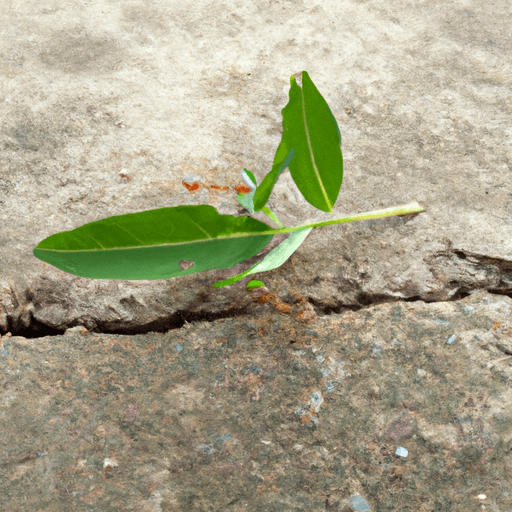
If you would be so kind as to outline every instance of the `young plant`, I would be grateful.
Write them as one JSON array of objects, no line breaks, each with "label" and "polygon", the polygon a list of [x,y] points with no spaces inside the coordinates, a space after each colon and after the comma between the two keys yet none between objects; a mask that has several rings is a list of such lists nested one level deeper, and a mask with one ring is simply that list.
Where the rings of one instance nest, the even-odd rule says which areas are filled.
[{"label": "young plant", "polygon": [[[249,216],[241,217],[219,214],[214,207],[207,205],[183,205],[115,216],[89,223],[72,230],[51,235],[39,243],[32,251],[37,258],[71,274],[94,279],[149,280],[171,278],[210,270],[230,268],[259,253],[277,234],[290,232],[290,236],[258,263],[240,274],[214,284],[214,289],[229,285],[249,275],[278,268],[290,257],[305,239],[312,229],[327,225],[423,212],[422,208],[415,202],[407,205],[294,227],[285,227],[274,213],[265,206],[281,173],[288,167],[295,183],[307,202],[320,210],[331,213],[341,188],[343,173],[340,130],[328,105],[311,80],[307,72],[302,71],[302,88],[297,85],[294,74],[290,78],[289,102],[282,111],[283,121],[282,138],[275,155],[272,168],[259,186],[254,175],[246,169],[241,174],[251,189],[250,193],[238,195],[238,201],[251,213],[261,210],[282,229],[276,229]],[[262,286],[261,281],[251,281],[246,288]]]}]

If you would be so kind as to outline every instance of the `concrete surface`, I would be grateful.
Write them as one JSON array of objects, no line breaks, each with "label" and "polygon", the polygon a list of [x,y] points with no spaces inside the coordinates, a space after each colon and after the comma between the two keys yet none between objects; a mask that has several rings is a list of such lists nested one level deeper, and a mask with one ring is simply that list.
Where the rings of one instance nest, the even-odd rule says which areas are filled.
[{"label": "concrete surface", "polygon": [[[112,215],[182,204],[211,204],[224,214],[242,214],[235,188],[244,185],[239,172],[246,166],[261,180],[269,169],[281,135],[281,110],[288,101],[289,74],[307,70],[339,121],[345,165],[344,181],[334,215],[368,211],[418,201],[427,211],[413,218],[388,219],[314,230],[292,259],[279,269],[262,275],[269,289],[286,301],[291,289],[310,299],[318,312],[396,299],[449,300],[479,287],[509,293],[512,287],[511,158],[512,41],[509,28],[510,2],[413,2],[359,1],[214,3],[205,1],[81,2],[22,1],[1,3],[0,54],[0,227],[0,331],[26,334],[81,325],[96,331],[136,332],[157,324],[174,325],[181,311],[203,318],[236,310],[243,314],[249,302],[242,282],[216,292],[211,284],[247,268],[250,262],[234,269],[163,281],[121,282],[78,279],[35,259],[31,249],[48,235]],[[287,172],[268,204],[288,226],[331,217],[303,202]]]},{"label": "concrete surface", "polygon": [[267,304],[252,304],[251,317],[194,323],[168,332],[129,336],[69,331],[64,335],[30,339],[8,335],[2,338],[2,399],[0,403],[0,509],[11,512],[44,511],[300,512],[435,512],[512,511],[512,321],[512,299],[478,290],[461,301],[390,303],[301,322]]},{"label": "concrete surface", "polygon": [[[512,200],[511,171],[512,47],[510,2],[385,0],[226,2],[189,1],[3,0],[0,4],[0,392],[0,499],[6,510],[244,510],[365,511],[511,510],[510,301],[512,294]],[[214,291],[212,284],[247,269],[263,255],[231,269],[160,281],[96,281],[69,275],[36,259],[31,250],[46,236],[109,216],[180,204],[210,204],[224,214],[246,215],[236,199],[244,166],[261,179],[270,169],[281,134],[281,110],[288,101],[289,75],[306,70],[328,103],[340,126],[346,174],[333,218],[418,201],[427,211],[418,215],[315,229],[287,263],[274,271],[251,276],[234,285]],[[306,204],[285,172],[267,204],[288,227],[331,217]],[[249,294],[244,285],[251,278],[263,279],[267,289]],[[224,362],[237,378],[212,384]],[[409,450],[407,459],[394,454],[399,447]],[[244,328],[255,335],[248,346]],[[402,414],[415,428],[401,423]]]}]

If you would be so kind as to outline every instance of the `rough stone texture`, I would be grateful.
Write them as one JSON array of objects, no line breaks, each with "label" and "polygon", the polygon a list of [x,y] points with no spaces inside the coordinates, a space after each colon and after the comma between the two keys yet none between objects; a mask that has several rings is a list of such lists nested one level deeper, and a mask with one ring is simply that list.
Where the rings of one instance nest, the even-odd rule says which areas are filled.
[{"label": "rough stone texture", "polygon": [[[250,299],[243,290],[246,280],[216,292],[211,284],[247,268],[251,261],[232,269],[165,281],[96,282],[74,277],[35,259],[31,249],[48,235],[112,215],[182,204],[211,204],[225,214],[244,214],[236,199],[244,166],[261,178],[269,171],[281,134],[281,110],[288,101],[289,74],[307,70],[337,117],[343,141],[345,178],[334,215],[360,212],[418,201],[427,212],[414,216],[315,229],[287,264],[263,276],[269,289],[285,298],[294,291],[307,298],[319,314],[372,303],[400,299],[449,300],[479,288],[512,293],[511,152],[510,108],[512,104],[510,10],[509,0],[465,2],[356,1],[211,3],[204,0],[117,2],[71,0],[65,3],[24,0],[0,3],[0,65],[0,331],[27,335],[80,325],[99,331],[142,332],[150,326],[172,327],[187,312],[194,319],[246,313]],[[331,217],[303,202],[288,173],[284,175],[268,204],[288,226]]]},{"label": "rough stone texture", "polygon": [[[0,337],[3,388],[0,409],[0,509],[12,511],[120,510],[125,511],[345,511],[512,511],[512,299],[479,291],[461,300],[435,303],[389,303],[321,318],[299,319],[269,304],[253,303],[249,317],[196,323],[179,330],[130,336],[84,333],[75,328],[64,335],[33,339],[11,336]],[[406,458],[395,454],[399,447],[409,450]]]},{"label": "rough stone texture", "polygon": [[[106,2],[98,0],[0,2],[0,510],[100,510],[160,511],[512,511],[512,187],[510,185],[512,128],[510,2],[357,1],[206,2],[205,0]],[[31,254],[37,243],[51,234],[108,216],[182,204],[213,204],[222,214],[247,215],[236,199],[244,166],[261,180],[270,168],[281,135],[281,110],[288,101],[289,75],[306,69],[327,101],[342,131],[345,179],[333,217],[306,204],[287,172],[281,177],[268,205],[289,226],[418,201],[427,210],[422,214],[315,229],[284,266],[267,273],[252,276],[230,287],[214,290],[212,284],[247,269],[286,237],[279,237],[262,254],[230,269],[162,281],[95,281],[69,275],[38,260]],[[244,284],[253,276],[264,280],[267,288],[247,293]]]}]

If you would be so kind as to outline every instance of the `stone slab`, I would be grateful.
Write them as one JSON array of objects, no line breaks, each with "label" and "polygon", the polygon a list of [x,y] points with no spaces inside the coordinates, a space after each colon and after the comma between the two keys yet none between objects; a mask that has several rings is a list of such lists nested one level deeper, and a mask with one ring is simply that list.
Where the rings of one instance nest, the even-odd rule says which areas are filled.
[{"label": "stone slab", "polygon": [[73,328],[64,335],[29,339],[11,335],[0,337],[0,368],[2,383],[0,410],[0,509],[11,511],[241,511],[451,511],[512,510],[512,299],[478,290],[462,300],[432,303],[422,301],[389,303],[321,318],[297,319],[271,304],[254,303],[248,317],[195,323],[168,332],[129,336],[88,333]]},{"label": "stone slab", "polygon": [[[246,313],[251,299],[243,290],[246,280],[216,292],[212,283],[246,269],[254,260],[231,269],[163,281],[97,282],[71,276],[36,259],[31,251],[44,237],[113,215],[182,204],[211,204],[224,214],[244,215],[236,200],[237,188],[244,185],[239,172],[246,166],[261,180],[270,169],[281,134],[281,110],[288,101],[289,75],[306,69],[336,116],[342,136],[345,167],[344,182],[334,215],[341,216],[418,201],[427,211],[412,218],[397,218],[316,229],[284,266],[262,276],[271,291],[292,307],[294,292],[308,299],[318,314],[399,299],[434,301],[458,299],[476,288],[510,294],[512,285],[512,212],[510,107],[512,103],[510,9],[508,0],[463,2],[358,1],[214,3],[203,0],[107,2],[101,0],[60,2],[24,0],[1,3],[0,55],[0,332],[27,335],[58,333],[78,324],[99,332],[139,332],[178,325],[187,313],[191,321]],[[288,226],[329,218],[303,201],[289,175],[284,174],[268,204]]]}]

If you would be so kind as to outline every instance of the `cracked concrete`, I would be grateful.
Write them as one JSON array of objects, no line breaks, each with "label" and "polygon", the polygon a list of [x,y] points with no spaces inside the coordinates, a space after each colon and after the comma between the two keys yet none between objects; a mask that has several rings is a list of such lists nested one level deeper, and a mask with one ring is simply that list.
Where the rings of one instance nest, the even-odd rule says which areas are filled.
[{"label": "cracked concrete", "polygon": [[[318,314],[388,300],[445,301],[479,288],[507,294],[512,290],[511,155],[510,108],[512,104],[508,2],[444,5],[401,2],[391,7],[384,1],[306,4],[290,2],[245,5],[153,2],[116,4],[69,2],[65,8],[26,0],[1,6],[5,23],[0,35],[4,51],[0,56],[0,114],[0,333],[49,334],[80,324],[90,330],[123,332],[173,328],[180,315],[222,315],[231,310],[243,314],[251,299],[241,282],[214,292],[212,283],[248,268],[257,258],[232,269],[161,281],[97,282],[71,276],[34,258],[32,248],[50,234],[112,215],[181,204],[211,204],[224,214],[247,214],[236,201],[237,189],[244,185],[239,172],[246,166],[261,180],[269,169],[281,134],[281,110],[288,100],[289,74],[307,70],[333,111],[340,128],[346,173],[334,216],[419,201],[426,211],[419,215],[316,229],[283,267],[258,276],[279,300],[293,306],[294,295],[309,299]],[[268,203],[287,226],[331,218],[304,202],[287,172]]]},{"label": "cracked concrete", "polygon": [[444,510],[458,512],[512,509],[512,389],[512,299],[480,290],[461,300],[432,303],[389,303],[321,318],[296,318],[266,304],[255,304],[247,318],[220,319],[210,323],[196,322],[168,332],[129,336],[87,333],[83,328],[69,329],[65,334],[34,339],[8,335],[1,338],[2,393],[0,403],[0,509],[16,512],[29,510],[224,511],[289,511],[318,512]]},{"label": "cracked concrete", "polygon": [[[380,0],[232,2],[132,0],[128,2],[21,0],[1,3],[0,52],[0,298],[0,440],[1,506],[15,510],[97,510],[104,505],[117,510],[302,510],[306,511],[393,510],[511,510],[510,418],[512,257],[512,129],[512,46],[509,2]],[[286,237],[279,234],[260,254],[232,268],[158,281],[89,280],[67,274],[36,259],[31,251],[44,237],[110,216],[182,204],[210,204],[223,214],[246,215],[236,196],[246,186],[239,172],[246,167],[261,181],[270,168],[282,133],[281,110],[288,101],[289,75],[306,69],[336,117],[342,137],[345,179],[332,216],[318,211],[303,200],[287,171],[281,176],[268,205],[288,227],[418,201],[425,213],[317,228],[283,266],[214,291],[212,284],[248,269]],[[246,291],[247,280],[263,279],[265,289]],[[397,444],[409,449],[410,459],[396,458]]]}]

